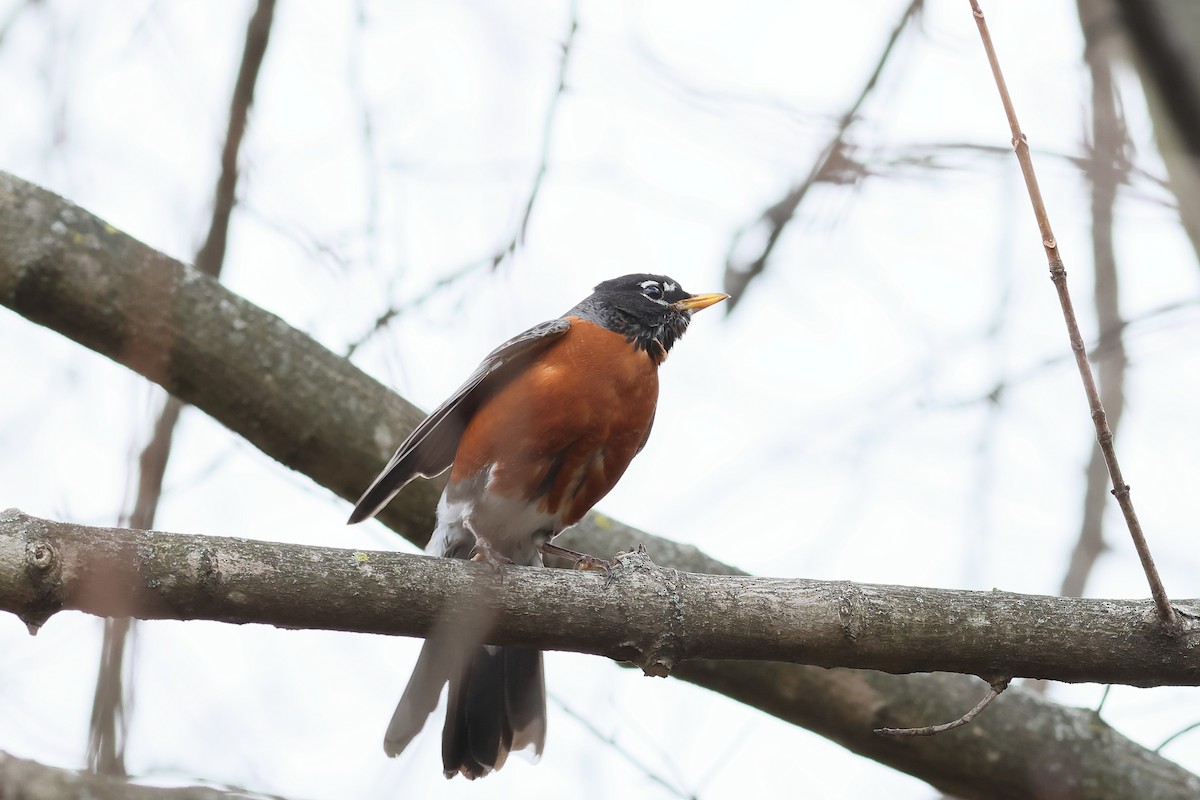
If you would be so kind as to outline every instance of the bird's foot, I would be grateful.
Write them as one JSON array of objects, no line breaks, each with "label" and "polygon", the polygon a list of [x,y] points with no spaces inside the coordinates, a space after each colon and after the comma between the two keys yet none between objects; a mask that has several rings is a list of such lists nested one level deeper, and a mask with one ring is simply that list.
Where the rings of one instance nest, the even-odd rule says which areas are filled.
[{"label": "bird's foot", "polygon": [[546,542],[540,546],[541,552],[546,555],[552,555],[572,560],[576,569],[604,571],[605,575],[605,585],[606,589],[614,580],[613,562]]},{"label": "bird's foot", "polygon": [[502,574],[504,567],[514,564],[513,560],[499,552],[485,539],[478,538],[472,554],[471,560],[487,564],[497,572]]}]

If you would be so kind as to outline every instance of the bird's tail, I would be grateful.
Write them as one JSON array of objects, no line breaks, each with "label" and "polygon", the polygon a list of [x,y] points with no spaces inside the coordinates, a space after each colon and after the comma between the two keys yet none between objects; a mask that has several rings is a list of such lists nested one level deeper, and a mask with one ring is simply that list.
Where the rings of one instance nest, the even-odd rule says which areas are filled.
[{"label": "bird's tail", "polygon": [[470,779],[484,776],[503,765],[509,753],[532,748],[534,761],[542,754],[546,731],[546,704],[542,652],[525,648],[484,646],[476,649],[460,678],[450,680],[449,700],[442,744],[444,770],[447,778],[459,773]]},{"label": "bird's tail", "polygon": [[409,681],[388,725],[384,739],[384,751],[390,757],[398,756],[422,729],[429,715],[437,705],[441,691],[454,667],[454,662],[462,663],[463,657],[457,655],[453,640],[443,634],[426,639]]},{"label": "bird's tail", "polygon": [[383,748],[390,757],[400,754],[421,730],[437,703],[442,687],[449,678],[450,688],[446,720],[443,732],[443,760],[446,777],[462,774],[469,779],[481,777],[502,766],[510,752],[532,748],[535,759],[542,754],[546,729],[546,707],[542,652],[536,650],[512,647],[477,646],[467,654],[451,640],[438,636],[426,640],[411,677],[387,729]]}]

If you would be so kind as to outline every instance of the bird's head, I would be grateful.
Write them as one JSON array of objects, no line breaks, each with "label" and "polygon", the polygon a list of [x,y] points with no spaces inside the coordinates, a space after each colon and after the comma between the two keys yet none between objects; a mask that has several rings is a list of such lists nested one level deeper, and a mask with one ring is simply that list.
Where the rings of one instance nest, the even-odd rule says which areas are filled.
[{"label": "bird's head", "polygon": [[666,276],[650,274],[632,274],[602,282],[596,286],[593,293],[568,313],[594,322],[623,335],[638,349],[644,349],[657,362],[661,362],[676,341],[686,330],[694,312],[726,299],[730,296],[722,293],[691,294],[684,290],[678,282]]}]

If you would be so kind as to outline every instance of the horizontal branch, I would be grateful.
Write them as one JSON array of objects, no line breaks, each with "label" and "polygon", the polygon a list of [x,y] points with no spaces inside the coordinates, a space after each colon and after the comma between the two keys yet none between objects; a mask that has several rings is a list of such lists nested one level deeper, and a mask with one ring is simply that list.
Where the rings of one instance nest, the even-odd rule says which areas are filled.
[{"label": "horizontal branch", "polygon": [[[75,609],[96,615],[269,624],[280,627],[423,636],[443,614],[459,617],[483,611],[496,620],[488,642],[589,653],[634,663],[653,674],[667,674],[681,661],[697,659],[754,659],[910,673],[935,671],[1139,685],[1200,685],[1200,667],[1189,636],[1167,637],[1156,623],[1152,605],[1142,601],[1101,600],[754,577],[692,574],[658,566],[640,552],[621,556],[613,581],[595,573],[511,567],[499,572],[483,564],[389,552],[368,552],[230,538],[91,527],[33,518],[13,509],[0,514],[0,610],[14,612],[35,628],[60,609]],[[1200,614],[1200,600],[1179,604]]]}]

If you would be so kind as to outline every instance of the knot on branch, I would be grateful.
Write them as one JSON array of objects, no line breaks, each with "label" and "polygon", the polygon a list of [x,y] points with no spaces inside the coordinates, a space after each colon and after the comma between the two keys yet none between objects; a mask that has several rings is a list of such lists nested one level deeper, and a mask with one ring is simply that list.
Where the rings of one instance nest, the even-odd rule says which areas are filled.
[{"label": "knot on branch", "polygon": [[217,553],[208,547],[202,547],[198,553],[197,576],[199,585],[207,594],[216,594],[220,586],[221,580],[221,572]]},{"label": "knot on branch", "polygon": [[[1060,285],[1066,281],[1067,273],[1064,265],[1061,259],[1055,258],[1049,262],[1049,266],[1050,278],[1056,285]],[[1054,240],[1049,240],[1048,244],[1044,242],[1044,244],[1048,249],[1052,249],[1055,245]]]},{"label": "knot on branch", "polygon": [[662,600],[663,620],[654,635],[643,645],[630,641],[629,646],[633,653],[632,661],[648,676],[667,677],[682,658],[684,647],[682,633],[686,616],[684,574],[677,570],[658,566],[649,556],[643,544],[632,551],[618,554],[615,559],[623,576],[647,580],[654,585],[654,594]]},{"label": "knot on branch", "polygon": [[59,561],[56,548],[50,542],[34,540],[28,543],[26,549],[26,558],[28,566],[35,572],[46,573],[55,568]]},{"label": "knot on branch", "polygon": [[31,539],[27,542],[25,551],[26,575],[29,580],[31,590],[29,600],[25,606],[18,614],[29,630],[31,634],[36,634],[41,625],[51,616],[62,608],[61,558],[57,548],[49,541],[42,539]]},{"label": "knot on branch", "polygon": [[839,624],[844,638],[851,642],[856,642],[866,625],[866,599],[860,587],[848,582],[842,582],[836,603]]}]

